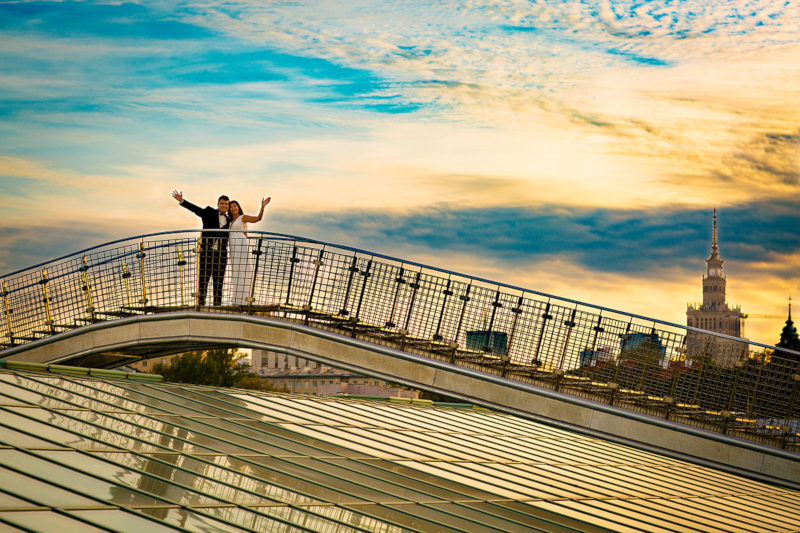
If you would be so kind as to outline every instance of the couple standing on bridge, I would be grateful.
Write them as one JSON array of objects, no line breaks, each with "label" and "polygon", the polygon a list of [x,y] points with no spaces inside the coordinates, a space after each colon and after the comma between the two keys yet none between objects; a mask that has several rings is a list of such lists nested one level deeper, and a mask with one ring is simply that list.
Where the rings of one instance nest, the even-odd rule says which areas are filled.
[{"label": "couple standing on bridge", "polygon": [[[246,306],[253,271],[249,256],[246,230],[248,222],[257,222],[262,219],[265,208],[272,198],[263,198],[258,216],[245,215],[239,202],[224,195],[219,197],[216,209],[210,206],[202,208],[184,199],[182,192],[174,190],[171,195],[184,207],[202,219],[203,225],[198,262],[198,284],[199,302],[204,302],[209,281],[213,282],[213,305],[218,306],[222,305],[223,287],[227,271],[232,288],[232,305]],[[240,230],[231,232],[209,231],[220,229]]]}]

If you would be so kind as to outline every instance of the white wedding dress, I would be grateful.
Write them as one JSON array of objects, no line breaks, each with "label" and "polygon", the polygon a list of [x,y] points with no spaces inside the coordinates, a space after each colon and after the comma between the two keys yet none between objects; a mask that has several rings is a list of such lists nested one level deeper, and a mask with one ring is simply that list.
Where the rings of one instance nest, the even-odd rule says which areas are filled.
[{"label": "white wedding dress", "polygon": [[[230,232],[229,243],[229,255],[227,267],[230,274],[231,300],[232,305],[238,305],[243,306],[248,304],[247,299],[250,294],[250,288],[253,275],[253,269],[250,257],[248,241],[245,235],[242,231]],[[230,224],[230,230],[246,230],[245,225],[241,215]]]}]

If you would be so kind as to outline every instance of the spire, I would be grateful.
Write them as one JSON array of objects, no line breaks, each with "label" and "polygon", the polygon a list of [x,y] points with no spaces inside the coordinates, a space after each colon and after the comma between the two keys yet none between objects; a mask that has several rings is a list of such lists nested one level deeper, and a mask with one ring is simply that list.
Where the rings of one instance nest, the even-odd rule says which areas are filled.
[{"label": "spire", "polygon": [[[707,260],[709,264],[709,269],[716,268],[718,274],[721,274],[722,261],[718,253],[717,226],[717,217],[716,208],[713,209],[713,219],[712,242],[711,253]],[[715,275],[713,273],[709,272],[711,275]]]},{"label": "spire", "polygon": [[789,306],[788,317],[785,325],[781,333],[780,341],[776,346],[780,348],[785,348],[800,352],[800,338],[791,317],[791,295],[789,298]]},{"label": "spire", "polygon": [[717,238],[717,221],[716,208],[714,208],[713,213],[713,225],[712,248],[712,254],[716,255],[718,251]]}]

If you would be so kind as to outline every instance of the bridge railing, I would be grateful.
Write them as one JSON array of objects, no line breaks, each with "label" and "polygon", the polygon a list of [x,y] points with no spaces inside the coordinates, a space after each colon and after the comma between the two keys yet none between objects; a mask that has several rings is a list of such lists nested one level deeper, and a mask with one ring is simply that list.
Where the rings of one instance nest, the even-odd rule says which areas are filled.
[{"label": "bridge railing", "polygon": [[183,310],[254,314],[298,322],[559,391],[789,449],[799,445],[800,354],[734,338],[567,299],[352,248],[280,234],[248,232],[244,257],[227,265],[221,306],[213,306],[210,286],[204,301],[198,286],[203,242],[197,230],[139,236],[99,246],[1,277],[2,289],[1,350],[94,323],[138,315]]}]

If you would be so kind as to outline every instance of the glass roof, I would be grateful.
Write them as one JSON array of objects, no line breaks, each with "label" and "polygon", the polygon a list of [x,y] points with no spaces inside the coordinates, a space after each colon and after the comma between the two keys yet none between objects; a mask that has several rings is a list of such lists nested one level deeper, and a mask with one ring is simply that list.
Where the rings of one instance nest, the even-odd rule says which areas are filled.
[{"label": "glass roof", "polygon": [[387,533],[416,532],[774,532],[800,530],[800,492],[768,484],[493,411],[351,398],[328,398],[1,369],[0,374],[0,531],[83,532],[364,532]]}]

